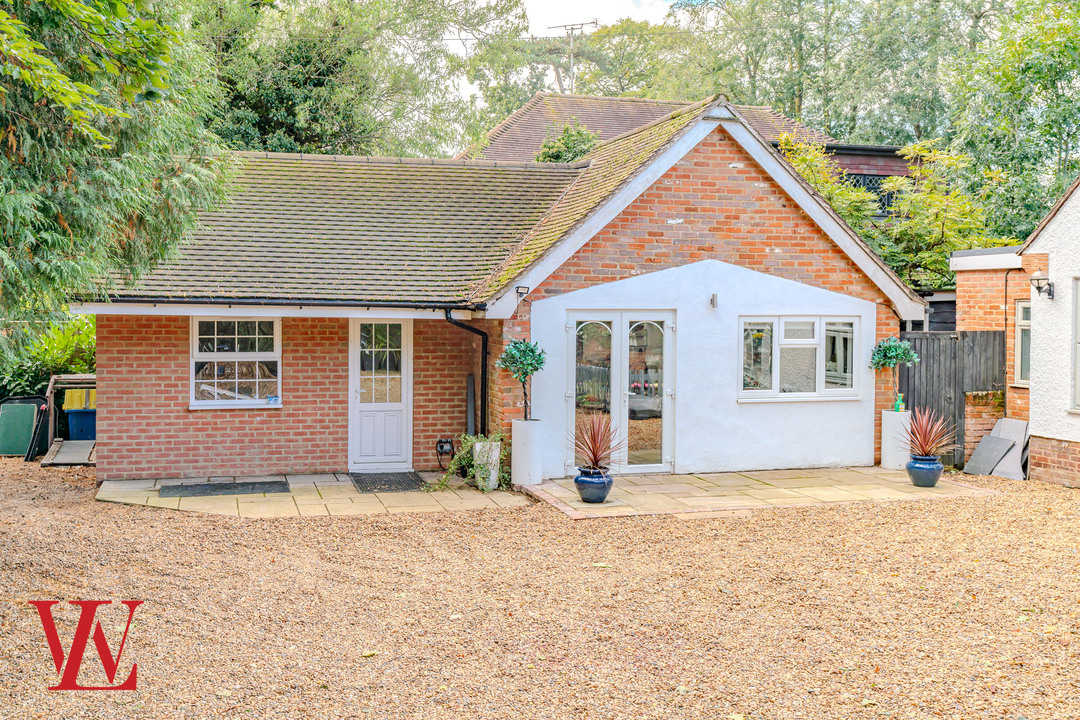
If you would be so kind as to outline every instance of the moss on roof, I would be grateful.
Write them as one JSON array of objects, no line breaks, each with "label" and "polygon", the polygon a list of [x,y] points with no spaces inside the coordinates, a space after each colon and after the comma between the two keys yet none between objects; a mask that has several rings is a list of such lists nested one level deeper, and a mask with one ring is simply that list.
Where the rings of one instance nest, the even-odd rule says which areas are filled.
[{"label": "moss on roof", "polygon": [[711,107],[716,98],[710,98],[699,103],[677,110],[666,117],[603,143],[595,148],[584,158],[590,165],[564,192],[548,213],[528,232],[495,270],[475,287],[471,297],[477,301],[488,299],[540,258],[591,215],[601,204],[616,193],[624,184],[637,175],[646,164],[679,136]]}]

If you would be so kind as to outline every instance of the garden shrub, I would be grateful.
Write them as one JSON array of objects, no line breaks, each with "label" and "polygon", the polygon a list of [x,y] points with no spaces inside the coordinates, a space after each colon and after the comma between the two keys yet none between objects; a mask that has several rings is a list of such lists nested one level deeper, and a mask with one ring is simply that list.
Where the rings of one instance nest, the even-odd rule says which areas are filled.
[{"label": "garden shrub", "polygon": [[41,394],[46,390],[51,376],[57,374],[94,373],[96,368],[95,359],[95,322],[93,317],[83,316],[73,316],[64,321],[52,324],[43,332],[26,340],[0,357],[0,397]]}]

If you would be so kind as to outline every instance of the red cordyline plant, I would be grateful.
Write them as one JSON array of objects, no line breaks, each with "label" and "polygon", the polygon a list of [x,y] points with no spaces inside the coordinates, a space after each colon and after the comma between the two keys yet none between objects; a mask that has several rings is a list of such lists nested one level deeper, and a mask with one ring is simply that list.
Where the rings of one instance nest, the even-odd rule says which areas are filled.
[{"label": "red cordyline plant", "polygon": [[599,413],[591,413],[578,420],[574,440],[574,446],[575,454],[583,460],[582,469],[605,470],[609,467],[613,453],[621,449],[625,443],[616,437],[610,415]]},{"label": "red cordyline plant", "polygon": [[910,427],[906,429],[904,438],[910,447],[910,451],[913,456],[936,457],[956,447],[955,440],[955,431],[946,424],[944,417],[932,409],[913,408]]}]

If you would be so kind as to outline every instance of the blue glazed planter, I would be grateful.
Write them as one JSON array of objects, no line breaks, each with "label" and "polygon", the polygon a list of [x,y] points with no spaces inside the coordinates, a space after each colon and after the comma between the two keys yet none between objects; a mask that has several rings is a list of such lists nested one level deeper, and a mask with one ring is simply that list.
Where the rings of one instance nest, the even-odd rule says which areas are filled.
[{"label": "blue glazed planter", "polygon": [[583,503],[604,503],[613,485],[613,479],[606,471],[584,468],[579,468],[579,475],[573,480]]},{"label": "blue glazed planter", "polygon": [[913,485],[919,487],[935,487],[943,472],[944,466],[939,457],[933,456],[919,456],[913,455],[906,465],[906,470]]}]

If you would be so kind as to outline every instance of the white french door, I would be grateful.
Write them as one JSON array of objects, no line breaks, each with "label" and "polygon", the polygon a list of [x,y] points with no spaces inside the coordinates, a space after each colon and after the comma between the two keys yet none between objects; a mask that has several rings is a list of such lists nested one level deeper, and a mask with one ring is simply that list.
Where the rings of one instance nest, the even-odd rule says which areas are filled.
[{"label": "white french door", "polygon": [[[674,450],[674,313],[667,311],[590,312],[572,312],[568,326],[570,389],[568,393],[568,427],[574,428],[591,413],[610,414],[616,434],[623,446],[612,457],[612,471],[623,474],[638,473],[672,472]],[[578,464],[571,447],[568,452],[567,471]]]},{"label": "white french door", "polygon": [[411,469],[412,399],[412,320],[383,321],[353,318],[350,324],[349,470],[356,472]]}]

